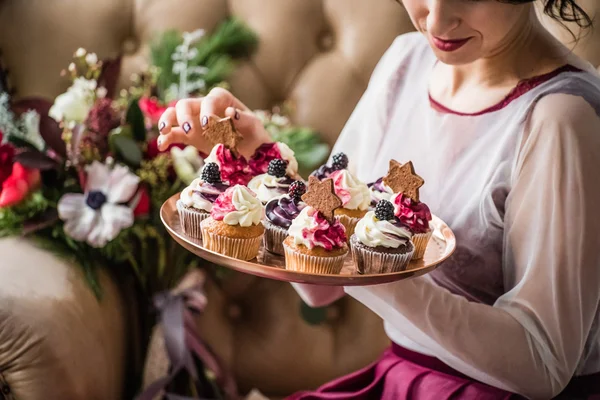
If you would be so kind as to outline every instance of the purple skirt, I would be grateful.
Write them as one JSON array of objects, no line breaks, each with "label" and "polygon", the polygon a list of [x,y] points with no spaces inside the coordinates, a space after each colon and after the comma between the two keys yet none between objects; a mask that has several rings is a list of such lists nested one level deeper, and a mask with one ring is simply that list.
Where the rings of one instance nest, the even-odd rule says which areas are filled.
[{"label": "purple skirt", "polygon": [[[337,379],[324,385],[315,391],[308,391],[298,392],[285,400],[441,400],[460,399],[497,400],[508,400],[525,399],[522,396],[476,381],[453,369],[437,359],[414,352],[393,344],[390,349],[386,350],[379,360],[360,370]],[[582,390],[586,393],[570,393],[584,399],[596,399],[593,393],[600,393],[600,375],[596,374],[586,381],[597,383],[595,388],[575,382],[577,378],[568,386],[578,392]]]}]

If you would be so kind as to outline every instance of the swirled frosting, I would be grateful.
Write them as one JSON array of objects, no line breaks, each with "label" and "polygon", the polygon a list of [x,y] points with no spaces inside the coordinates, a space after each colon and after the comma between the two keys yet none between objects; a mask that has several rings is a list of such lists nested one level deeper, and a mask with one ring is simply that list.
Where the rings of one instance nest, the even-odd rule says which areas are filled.
[{"label": "swirled frosting", "polygon": [[229,188],[219,196],[214,203],[211,213],[211,217],[218,221],[222,221],[229,225],[239,225],[243,227],[248,227],[254,225],[258,225],[262,220],[264,213],[264,208],[253,192],[246,187],[241,185],[236,185]]},{"label": "swirled frosting", "polygon": [[387,185],[383,182],[383,178],[379,178],[378,180],[367,185],[369,187],[371,198],[371,206],[375,207],[378,202],[382,200],[389,200],[394,194],[393,190]]},{"label": "swirled frosting", "polygon": [[394,204],[395,212],[396,217],[414,233],[427,233],[430,229],[429,222],[433,219],[429,207],[425,204],[421,202],[415,202],[410,198],[399,193],[392,197],[390,201]]},{"label": "swirled frosting", "polygon": [[229,187],[225,183],[211,184],[204,182],[199,178],[196,178],[190,185],[183,190],[180,196],[180,199],[185,206],[194,208],[198,210],[203,210],[209,212],[212,210],[213,204],[216,200],[218,196]]},{"label": "swirled frosting", "polygon": [[291,150],[287,144],[280,142],[275,143],[266,143],[262,145],[257,149],[248,162],[253,174],[258,175],[267,173],[269,164],[274,159],[281,159],[287,162],[286,175],[289,176],[296,176],[298,172],[298,163],[295,157],[293,150]]},{"label": "swirled frosting", "polygon": [[205,160],[205,165],[211,162],[215,162],[219,167],[222,180],[232,185],[247,185],[253,175],[251,170],[245,158],[241,155],[237,156],[229,149],[222,144],[217,144]]},{"label": "swirled frosting", "polygon": [[287,229],[291,226],[292,222],[306,206],[305,202],[292,200],[289,195],[285,195],[268,202],[266,206],[266,218],[273,224],[282,228]]},{"label": "swirled frosting", "polygon": [[292,237],[295,245],[303,245],[310,249],[317,247],[321,247],[329,251],[335,248],[343,248],[346,244],[347,239],[345,228],[339,221],[335,220],[331,223],[325,219],[321,213],[317,212],[314,208],[307,206],[300,213],[293,221],[288,230],[288,234]]},{"label": "swirled frosting", "polygon": [[255,177],[248,183],[248,187],[257,194],[258,199],[264,203],[266,203],[272,199],[276,198],[288,193],[289,186],[295,181],[287,176],[279,178],[268,174],[262,174]]},{"label": "swirled frosting", "polygon": [[342,170],[336,171],[329,176],[333,179],[335,193],[341,200],[344,208],[352,210],[367,210],[371,202],[371,198],[369,188],[362,182],[346,169]]},{"label": "swirled frosting", "polygon": [[324,164],[321,166],[316,170],[311,173],[311,176],[316,176],[319,180],[323,180],[330,177],[331,174],[337,170],[332,166],[326,165],[328,164]]},{"label": "swirled frosting", "polygon": [[393,221],[379,220],[375,215],[374,211],[369,211],[358,223],[355,229],[355,233],[360,242],[369,247],[376,247],[397,248],[407,243],[412,238],[412,234],[409,229],[397,220]]}]

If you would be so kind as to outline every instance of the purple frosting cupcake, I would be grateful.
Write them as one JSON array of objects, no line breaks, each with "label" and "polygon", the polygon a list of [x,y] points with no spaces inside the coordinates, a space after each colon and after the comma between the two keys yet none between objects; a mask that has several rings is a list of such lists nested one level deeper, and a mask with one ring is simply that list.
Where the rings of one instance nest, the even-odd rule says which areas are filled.
[{"label": "purple frosting cupcake", "polygon": [[213,204],[219,195],[225,191],[229,186],[221,181],[220,171],[217,163],[207,163],[203,169],[201,178],[197,178],[186,188],[181,192],[180,197],[177,203],[177,208],[179,213],[181,225],[184,232],[189,236],[197,239],[201,238],[200,222],[210,216]]},{"label": "purple frosting cupcake", "polygon": [[265,236],[265,248],[269,251],[275,254],[284,255],[283,242],[287,236],[288,229],[294,220],[307,205],[301,200],[301,196],[306,192],[306,186],[304,182],[300,181],[295,181],[290,185],[288,194],[271,200],[266,204],[266,217],[264,224],[266,229]]}]

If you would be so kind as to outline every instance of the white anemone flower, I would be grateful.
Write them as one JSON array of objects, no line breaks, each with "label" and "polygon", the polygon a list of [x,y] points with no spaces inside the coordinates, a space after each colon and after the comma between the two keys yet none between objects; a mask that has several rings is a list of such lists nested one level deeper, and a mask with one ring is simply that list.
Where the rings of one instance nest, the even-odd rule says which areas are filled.
[{"label": "white anemone flower", "polygon": [[177,147],[171,148],[171,156],[174,169],[179,179],[181,179],[186,185],[190,185],[194,179],[198,177],[204,162],[197,149],[193,146],[186,146],[183,150]]},{"label": "white anemone flower", "polygon": [[64,195],[58,203],[58,209],[59,217],[65,222],[64,229],[67,235],[77,241],[86,242],[92,247],[101,248],[117,237],[122,230],[132,226],[134,222],[133,209],[124,204],[134,196],[139,184],[139,178],[126,167],[122,166],[116,166],[112,169],[108,166],[96,161],[87,168],[87,180],[84,194],[69,193]]}]

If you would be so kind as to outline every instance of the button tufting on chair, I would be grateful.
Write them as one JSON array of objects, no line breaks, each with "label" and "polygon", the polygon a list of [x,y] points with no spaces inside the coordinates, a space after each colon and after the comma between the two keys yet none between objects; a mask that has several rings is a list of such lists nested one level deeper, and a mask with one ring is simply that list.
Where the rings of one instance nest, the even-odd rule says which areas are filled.
[{"label": "button tufting on chair", "polygon": [[122,52],[126,55],[132,55],[136,53],[139,49],[139,42],[135,37],[132,37],[125,39],[122,45]]},{"label": "button tufting on chair", "polygon": [[236,304],[230,304],[227,309],[227,314],[230,319],[235,321],[240,319],[242,315],[242,310],[240,306]]},{"label": "button tufting on chair", "polygon": [[341,313],[340,307],[334,305],[329,307],[328,308],[326,312],[327,321],[330,323],[336,323],[340,319]]},{"label": "button tufting on chair", "polygon": [[323,52],[327,52],[333,49],[335,44],[335,40],[333,32],[329,31],[325,31],[320,34],[318,41],[318,48]]}]

